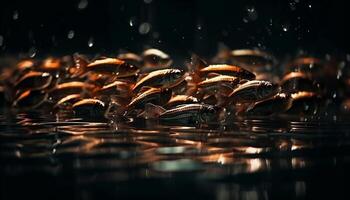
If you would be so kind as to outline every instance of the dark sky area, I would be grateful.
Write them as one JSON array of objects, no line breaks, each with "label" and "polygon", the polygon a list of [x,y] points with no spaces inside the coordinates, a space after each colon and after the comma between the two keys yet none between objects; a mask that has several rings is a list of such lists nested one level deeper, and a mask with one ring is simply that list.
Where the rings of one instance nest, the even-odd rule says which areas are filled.
[{"label": "dark sky area", "polygon": [[112,54],[122,49],[138,52],[147,47],[153,47],[160,48],[171,54],[184,55],[194,51],[202,55],[212,55],[217,51],[218,42],[222,42],[232,48],[262,48],[278,54],[296,53],[300,48],[313,53],[349,53],[350,49],[348,45],[350,33],[347,29],[349,16],[349,10],[345,2],[341,0],[238,0],[217,0],[213,1],[193,0],[78,0],[34,1],[1,0],[0,5],[0,54],[25,52],[36,53],[36,55],[57,54],[68,54],[76,52]]}]

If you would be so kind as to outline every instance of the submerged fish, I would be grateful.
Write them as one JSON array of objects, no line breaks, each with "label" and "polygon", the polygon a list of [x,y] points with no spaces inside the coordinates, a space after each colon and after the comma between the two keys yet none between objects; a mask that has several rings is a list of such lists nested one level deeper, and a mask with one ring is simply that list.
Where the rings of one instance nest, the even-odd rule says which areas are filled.
[{"label": "submerged fish", "polygon": [[165,69],[161,70],[153,71],[141,78],[135,85],[132,90],[136,92],[140,89],[145,86],[154,87],[159,87],[166,88],[171,86],[172,84],[177,83],[177,79],[178,81],[183,75],[184,74],[182,70],[176,69]]}]

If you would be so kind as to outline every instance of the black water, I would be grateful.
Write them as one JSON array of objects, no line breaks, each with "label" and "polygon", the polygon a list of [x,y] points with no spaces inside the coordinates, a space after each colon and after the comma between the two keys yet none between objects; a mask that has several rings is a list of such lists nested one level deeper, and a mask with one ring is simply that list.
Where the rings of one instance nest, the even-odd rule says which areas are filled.
[{"label": "black water", "polygon": [[150,199],[272,199],[345,199],[349,195],[348,184],[350,160],[350,122],[345,118],[329,120],[280,116],[264,118],[240,118],[226,124],[202,125],[162,125],[155,122],[144,121],[124,122],[85,120],[63,116],[45,115],[41,113],[15,113],[7,111],[0,114],[0,199]]}]

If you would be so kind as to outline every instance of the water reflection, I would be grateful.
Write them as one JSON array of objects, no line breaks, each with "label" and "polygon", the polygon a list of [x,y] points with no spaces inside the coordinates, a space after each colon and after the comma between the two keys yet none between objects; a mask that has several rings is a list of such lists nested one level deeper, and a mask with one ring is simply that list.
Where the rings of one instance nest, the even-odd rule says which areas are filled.
[{"label": "water reflection", "polygon": [[[309,119],[308,121],[278,117],[263,119],[256,118],[238,119],[231,124],[203,127],[169,125],[153,123],[94,121],[88,121],[77,118],[61,117],[31,113],[20,113],[16,114],[6,113],[0,116],[0,173],[4,175],[10,174],[21,177],[23,173],[34,171],[60,177],[69,174],[75,174],[75,184],[83,185],[88,187],[97,182],[107,185],[111,182],[125,182],[158,180],[155,185],[169,178],[180,181],[186,180],[186,184],[199,184],[203,187],[213,187],[210,193],[218,199],[268,199],[275,197],[272,191],[276,188],[283,190],[294,198],[301,198],[305,197],[308,185],[306,171],[322,169],[324,167],[331,169],[339,167],[339,163],[350,163],[343,157],[348,155],[350,143],[348,132],[350,125],[347,120],[327,121]],[[276,185],[276,179],[282,174],[290,179],[282,188]]]}]

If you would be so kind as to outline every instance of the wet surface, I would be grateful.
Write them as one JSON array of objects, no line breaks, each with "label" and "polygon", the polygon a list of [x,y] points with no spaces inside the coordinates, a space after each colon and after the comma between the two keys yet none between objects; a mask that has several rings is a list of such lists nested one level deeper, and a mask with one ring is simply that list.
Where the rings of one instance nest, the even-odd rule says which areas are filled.
[{"label": "wet surface", "polygon": [[195,127],[190,125],[165,125],[152,121],[137,121],[120,123],[109,121],[96,121],[50,115],[46,116],[41,113],[13,113],[3,112],[0,116],[0,199],[11,199],[24,197],[49,199],[89,199],[130,198],[205,199],[319,199],[328,198],[343,199],[348,196],[347,181],[349,176],[350,152],[350,124],[347,118],[338,117],[336,121],[327,119],[295,118],[286,116],[238,118],[227,124],[199,125]]}]

